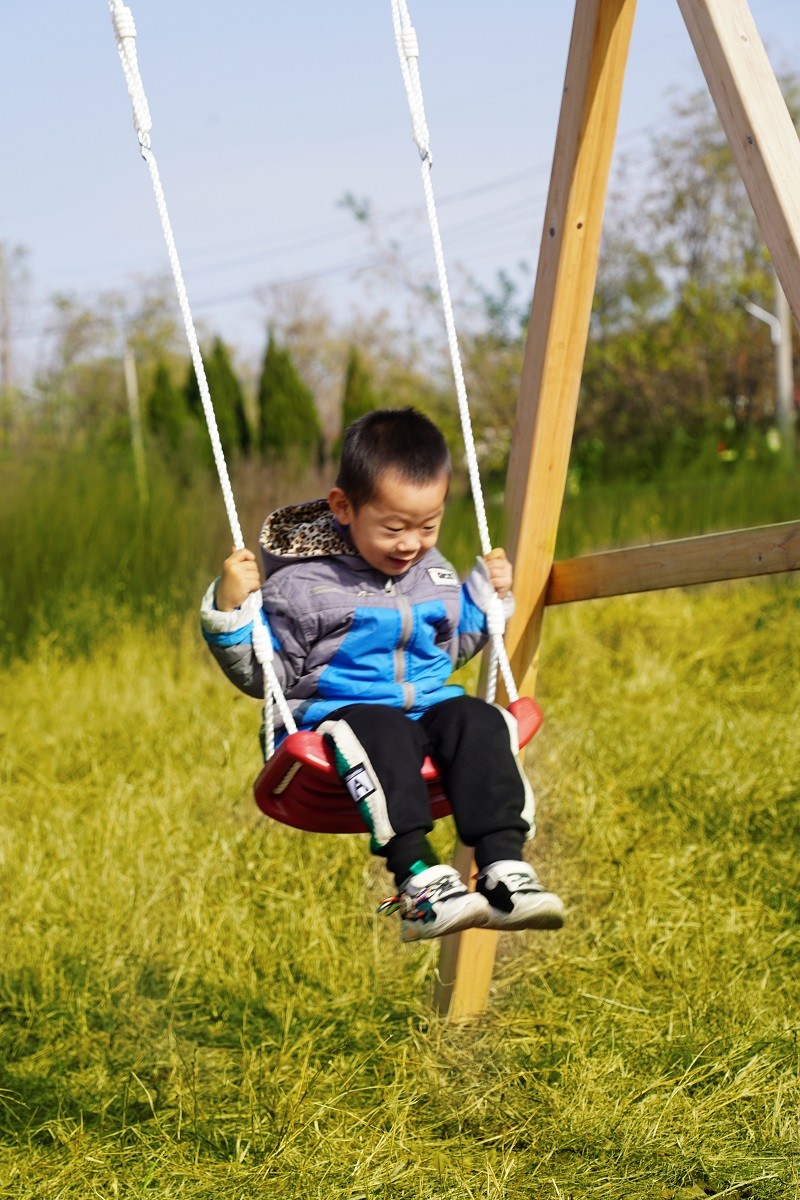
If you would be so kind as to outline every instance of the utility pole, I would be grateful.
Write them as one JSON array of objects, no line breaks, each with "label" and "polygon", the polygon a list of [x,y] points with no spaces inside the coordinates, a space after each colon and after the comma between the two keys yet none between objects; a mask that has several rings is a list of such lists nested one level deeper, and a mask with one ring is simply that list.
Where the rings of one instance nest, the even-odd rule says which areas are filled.
[{"label": "utility pole", "polygon": [[9,283],[6,257],[5,244],[0,240],[0,391],[4,391],[11,386],[10,322]]},{"label": "utility pole", "polygon": [[137,488],[141,509],[146,508],[148,500],[148,488],[145,453],[140,412],[137,372],[134,353],[126,342],[123,357],[124,377],[129,418],[131,442]]},{"label": "utility pole", "polygon": [[7,444],[10,439],[12,427],[12,399],[10,315],[10,304],[9,293],[10,289],[9,274],[5,243],[0,240],[0,433],[3,443]]}]

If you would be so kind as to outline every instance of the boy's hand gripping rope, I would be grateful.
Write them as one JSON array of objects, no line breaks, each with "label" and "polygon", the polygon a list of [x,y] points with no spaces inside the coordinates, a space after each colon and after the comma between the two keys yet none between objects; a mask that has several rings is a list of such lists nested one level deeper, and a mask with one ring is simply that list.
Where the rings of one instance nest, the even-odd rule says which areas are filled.
[{"label": "boy's hand gripping rope", "polygon": [[[136,47],[136,29],[131,9],[119,0],[108,0],[119,54],[133,108],[134,125],[143,157],[148,165],[197,382],[235,549],[245,546],[200,350],[155,157],[151,147],[152,120],[139,69]],[[257,590],[242,605],[252,622],[254,653],[263,670],[265,699],[265,720],[268,757],[274,749],[274,726],[273,701],[277,705],[288,733],[296,732],[296,724],[272,665],[272,649],[269,631],[263,621],[260,594]]]},{"label": "boy's hand gripping rope", "polygon": [[[453,372],[466,457],[482,552],[485,557],[492,550],[463,371],[431,178],[432,157],[418,62],[419,51],[416,32],[411,22],[406,0],[391,0],[393,22],[398,55],[410,110],[413,138],[420,152],[422,180],[431,234]],[[505,624],[505,613],[501,599],[495,595],[487,610],[487,623],[490,640],[490,653],[486,698],[490,703],[495,700],[498,666],[502,673],[509,700],[514,702],[518,695],[503,639]]]}]

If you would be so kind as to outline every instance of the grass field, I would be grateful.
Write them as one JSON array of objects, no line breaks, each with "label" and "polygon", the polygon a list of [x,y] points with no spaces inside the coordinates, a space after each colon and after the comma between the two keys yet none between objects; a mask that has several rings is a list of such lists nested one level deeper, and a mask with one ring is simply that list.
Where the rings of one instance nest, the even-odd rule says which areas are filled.
[{"label": "grass field", "polygon": [[[390,886],[361,838],[322,838],[271,825],[256,811],[249,789],[258,765],[258,706],[227,686],[201,645],[193,615],[201,589],[230,542],[215,487],[153,472],[151,507],[140,512],[126,464],[50,459],[5,463],[0,506],[0,901],[0,1197],[27,1200],[152,1197],[191,1200],[693,1200],[703,1196],[772,1200],[800,1197],[800,741],[800,595],[792,578],[572,606],[547,614],[539,695],[548,718],[528,761],[540,804],[533,860],[570,906],[569,924],[558,934],[503,934],[489,1013],[466,1025],[447,1024],[430,1011],[437,946],[401,947],[395,923],[374,913]],[[560,553],[798,516],[793,478],[753,471],[570,494],[562,527]],[[250,469],[234,481],[248,542],[267,507],[318,492],[320,480],[276,479]],[[474,522],[456,499],[448,521],[445,549],[463,569],[475,550]],[[434,836],[448,853],[453,830],[443,821]]]},{"label": "grass field", "polygon": [[[599,602],[549,614],[539,695],[548,716],[530,763],[539,802],[539,831],[532,858],[570,905],[569,925],[558,934],[504,934],[489,1012],[479,1021],[453,1026],[430,1014],[436,947],[401,947],[393,921],[373,913],[388,885],[361,838],[324,838],[270,825],[255,809],[248,789],[257,765],[255,703],[233,694],[199,644],[192,619],[165,618],[163,629],[122,619],[77,656],[53,637],[2,670],[0,881],[3,915],[0,937],[0,1196],[23,1200],[149,1197],[189,1200],[466,1200],[690,1200],[704,1196],[775,1200],[800,1196],[800,742],[800,598],[786,581]],[[435,834],[446,851],[452,835],[445,821]]]},{"label": "grass field", "polygon": [[[50,452],[0,462],[0,660],[38,652],[42,639],[54,639],[66,654],[81,654],[110,626],[130,615],[153,629],[195,607],[200,594],[230,548],[231,540],[216,479],[200,472],[186,478],[151,463],[149,507],[141,510],[128,456],[99,460],[88,454],[57,455]],[[729,472],[714,463],[646,483],[622,482],[568,490],[560,523],[557,558],[597,549],[798,519],[797,476],[779,466],[745,462]],[[324,494],[331,483],[331,472],[298,474],[249,462],[238,466],[233,481],[244,538],[253,547],[264,515],[274,507]],[[443,533],[442,547],[460,571],[468,570],[479,545],[472,502],[456,494],[450,500]],[[488,513],[493,540],[502,543],[502,498],[489,496]]]}]

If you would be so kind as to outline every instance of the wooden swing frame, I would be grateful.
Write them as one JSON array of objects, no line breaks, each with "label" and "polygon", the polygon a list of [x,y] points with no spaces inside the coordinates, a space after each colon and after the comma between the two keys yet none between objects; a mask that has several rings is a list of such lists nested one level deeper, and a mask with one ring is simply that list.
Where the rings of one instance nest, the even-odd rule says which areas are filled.
[{"label": "wooden swing frame", "polygon": [[[637,0],[576,0],[565,82],[528,333],[506,493],[508,543],[515,570],[516,611],[505,637],[520,692],[534,695],[544,609],[551,604],[800,570],[800,521],[679,540],[553,562],[565,486],[596,279],[604,205]],[[677,0],[795,322],[800,323],[800,142],[746,0]],[[470,930],[443,939],[435,998],[437,1009],[455,1019],[482,1013],[488,1002],[498,934],[484,930]],[[466,882],[473,872],[472,851],[458,845],[454,862]]]},{"label": "wooden swing frame", "polygon": [[[597,554],[554,563],[554,551],[565,486],[596,278],[604,204],[637,0],[576,0],[563,96],[537,270],[506,491],[508,543],[515,566],[516,609],[505,636],[512,668],[522,694],[533,696],[538,668],[541,628],[546,605],[800,569],[800,521]],[[795,322],[800,321],[800,142],[746,0],[677,0]],[[487,1005],[498,934],[484,930],[469,930],[443,939],[435,998],[437,1010],[459,1019],[481,1013]],[[150,140],[149,114],[135,59],[135,32],[128,8],[109,0],[141,148],[151,173],[199,381],[204,375]],[[209,397],[200,384],[221,481],[228,481]],[[454,862],[466,882],[473,875],[472,851],[458,845]],[[241,536],[233,501],[225,494],[235,540]]]}]

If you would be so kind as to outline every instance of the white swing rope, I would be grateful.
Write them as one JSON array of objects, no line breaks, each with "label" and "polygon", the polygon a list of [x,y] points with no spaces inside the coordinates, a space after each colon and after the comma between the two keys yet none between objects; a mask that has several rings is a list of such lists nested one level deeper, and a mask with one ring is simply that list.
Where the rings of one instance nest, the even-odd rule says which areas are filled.
[{"label": "white swing rope", "polygon": [[[244,541],[195,327],[190,308],[157,164],[151,145],[152,120],[138,65],[135,24],[131,9],[119,0],[108,0],[121,62],[133,108],[134,123],[142,155],[148,166],[198,386],[233,542],[235,549],[244,549]],[[275,739],[273,702],[278,708],[287,731],[294,734],[297,727],[274,670],[269,630],[262,620],[260,591],[254,591],[242,606],[252,620],[254,654],[262,668],[264,679],[264,708],[267,758],[273,754]]]},{"label": "white swing rope", "polygon": [[[412,135],[420,153],[422,180],[433,246],[461,424],[464,446],[482,553],[488,555],[492,548],[461,359],[431,178],[432,158],[430,147],[430,136],[426,120],[418,60],[419,52],[416,32],[411,22],[406,0],[391,0],[393,22],[397,49],[411,116]],[[487,612],[487,625],[490,638],[490,657],[485,698],[490,702],[495,701],[498,667],[502,674],[509,701],[519,699],[504,642],[505,616],[502,601],[495,595]]]}]

